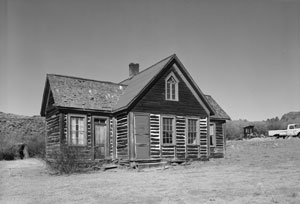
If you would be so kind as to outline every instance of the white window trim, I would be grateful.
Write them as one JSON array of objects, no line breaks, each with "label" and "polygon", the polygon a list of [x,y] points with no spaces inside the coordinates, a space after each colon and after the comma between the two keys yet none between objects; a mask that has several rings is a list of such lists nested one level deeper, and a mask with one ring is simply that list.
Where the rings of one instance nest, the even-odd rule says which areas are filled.
[{"label": "white window trim", "polygon": [[214,128],[214,130],[212,138],[210,137],[209,139],[209,140],[211,144],[211,138],[212,140],[213,145],[209,144],[211,145],[209,146],[214,147],[216,146],[216,123],[212,122],[210,122],[209,127],[209,136],[212,136],[211,135],[211,130],[210,129],[212,125]]},{"label": "white window trim", "polygon": [[[186,120],[186,144],[189,145],[200,145],[200,122],[199,118],[193,117],[187,117]],[[196,138],[196,144],[194,144],[188,143],[188,120],[192,120],[190,119],[194,120],[198,120],[196,122],[196,133],[197,131]]]},{"label": "white window trim", "polygon": [[[161,142],[160,140],[161,145],[166,146],[172,146],[176,145],[176,117],[172,115],[162,115],[161,118],[161,122],[160,127],[161,125],[160,132],[160,138]],[[173,119],[172,122],[172,129],[173,133],[172,138],[172,143],[163,143],[163,119],[165,118],[169,118]]]},{"label": "white window trim", "polygon": [[[178,87],[179,81],[178,79],[172,71],[165,79],[165,100],[172,101],[179,101],[179,95],[178,91],[179,93]],[[173,77],[175,80],[176,81],[175,86],[175,99],[170,99],[172,98],[168,99],[167,97],[168,93],[167,95],[167,87],[168,83],[167,83],[170,77]],[[170,97],[172,96],[172,92],[171,90]]]},{"label": "white window trim", "polygon": [[[68,137],[67,135],[68,142],[67,140],[68,146],[87,146],[87,117],[86,115],[78,114],[68,114],[68,118],[67,122],[68,122],[67,126],[68,130]],[[71,117],[79,117],[84,118],[84,137],[86,140],[86,144],[82,145],[78,144],[71,144]]]}]

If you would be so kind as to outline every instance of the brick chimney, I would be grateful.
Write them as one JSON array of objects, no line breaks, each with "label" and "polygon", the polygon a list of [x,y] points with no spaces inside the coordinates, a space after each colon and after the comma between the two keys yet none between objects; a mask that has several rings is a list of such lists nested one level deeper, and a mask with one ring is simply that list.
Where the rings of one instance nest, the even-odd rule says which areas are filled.
[{"label": "brick chimney", "polygon": [[137,63],[130,63],[129,66],[129,75],[130,77],[134,76],[139,73],[139,64]]}]

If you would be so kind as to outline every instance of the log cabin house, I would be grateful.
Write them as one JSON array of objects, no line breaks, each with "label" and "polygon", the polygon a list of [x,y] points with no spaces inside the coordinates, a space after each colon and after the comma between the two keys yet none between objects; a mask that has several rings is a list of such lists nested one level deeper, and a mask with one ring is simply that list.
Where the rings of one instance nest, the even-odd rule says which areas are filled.
[{"label": "log cabin house", "polygon": [[116,159],[130,161],[163,159],[170,160],[179,160],[215,157],[224,157],[225,151],[225,124],[230,118],[211,96],[203,94],[186,69],[175,54],[174,54],[140,72],[138,64],[130,63],[129,68],[129,78],[119,83],[106,82],[67,76],[47,74],[41,108],[41,116],[46,117],[46,156],[48,160],[54,159],[54,154],[61,152],[63,148],[71,149],[76,153],[78,161],[91,162]]}]

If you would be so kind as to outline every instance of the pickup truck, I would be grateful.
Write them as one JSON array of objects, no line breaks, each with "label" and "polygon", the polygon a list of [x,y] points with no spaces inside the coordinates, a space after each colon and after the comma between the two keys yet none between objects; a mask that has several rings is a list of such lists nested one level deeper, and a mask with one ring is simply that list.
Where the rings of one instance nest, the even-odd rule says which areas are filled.
[{"label": "pickup truck", "polygon": [[277,137],[277,138],[281,137],[285,138],[291,136],[296,136],[300,138],[300,126],[297,124],[290,124],[288,125],[286,130],[270,130],[268,131],[268,135],[272,137]]}]

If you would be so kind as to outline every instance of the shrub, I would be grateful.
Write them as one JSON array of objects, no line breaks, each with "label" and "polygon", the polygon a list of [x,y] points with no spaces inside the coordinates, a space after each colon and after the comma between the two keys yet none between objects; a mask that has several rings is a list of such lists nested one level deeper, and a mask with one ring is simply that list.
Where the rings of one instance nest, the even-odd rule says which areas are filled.
[{"label": "shrub", "polygon": [[0,150],[0,160],[14,160],[15,158],[15,151],[11,148],[10,148],[6,150]]},{"label": "shrub", "polygon": [[30,157],[38,157],[43,159],[45,156],[45,144],[44,135],[40,135],[42,136],[36,136],[32,137],[27,140],[28,148],[28,152]]},{"label": "shrub", "polygon": [[53,169],[61,174],[70,174],[76,172],[80,170],[80,164],[77,159],[77,152],[71,149],[71,148],[64,147],[60,149],[62,150],[56,151],[55,150],[53,154],[52,155],[52,159],[46,159],[47,164]]}]

